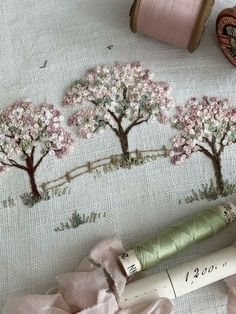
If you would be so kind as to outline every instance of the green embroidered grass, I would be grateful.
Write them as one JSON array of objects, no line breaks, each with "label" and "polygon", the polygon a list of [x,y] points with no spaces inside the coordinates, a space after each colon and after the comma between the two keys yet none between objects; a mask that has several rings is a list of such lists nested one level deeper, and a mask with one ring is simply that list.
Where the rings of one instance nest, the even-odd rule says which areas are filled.
[{"label": "green embroidered grass", "polygon": [[226,197],[232,195],[236,193],[236,184],[234,183],[230,183],[228,180],[224,181],[224,188],[221,194],[217,188],[216,183],[215,185],[212,179],[209,184],[202,184],[202,187],[196,192],[193,188],[191,193],[192,194],[185,198],[185,203],[191,203],[195,201],[206,200],[211,201],[216,200],[220,197]]},{"label": "green embroidered grass", "polygon": [[57,232],[62,231],[78,228],[81,225],[89,223],[95,223],[98,219],[105,218],[106,216],[106,212],[100,213],[91,212],[89,215],[82,214],[82,215],[75,211],[66,223],[60,223],[60,226],[55,228],[54,230]]},{"label": "green embroidered grass", "polygon": [[109,156],[91,162],[87,162],[86,164],[78,166],[68,171],[63,175],[51,181],[46,182],[40,185],[40,188],[44,191],[49,191],[52,189],[60,188],[66,184],[70,183],[77,178],[86,174],[94,174],[94,177],[97,178],[101,177],[102,173],[106,173],[124,168],[129,169],[133,166],[138,166],[148,162],[152,162],[157,160],[162,157],[167,158],[169,155],[169,151],[164,145],[161,149],[143,150],[137,150],[129,152],[129,159],[125,158],[123,154]]},{"label": "green embroidered grass", "polygon": [[95,169],[94,173],[94,177],[97,178],[101,178],[102,174],[106,174],[113,171],[121,169],[130,169],[134,166],[138,166],[149,162],[155,161],[161,157],[167,157],[167,152],[166,154],[163,147],[163,151],[161,153],[157,152],[151,154],[145,155],[142,151],[136,150],[135,152],[135,156],[131,156],[128,160],[121,155],[122,156],[111,156],[109,162],[101,166],[100,169]]},{"label": "green embroidered grass", "polygon": [[46,192],[41,193],[41,198],[39,199],[35,199],[32,195],[32,193],[29,193],[27,192],[21,195],[20,194],[20,198],[22,199],[23,204],[29,207],[32,207],[39,202],[43,200],[45,201],[50,199],[49,193],[45,191]]},{"label": "green embroidered grass", "polygon": [[44,190],[41,192],[40,193],[41,198],[39,199],[34,199],[36,198],[32,197],[32,193],[25,193],[21,195],[20,194],[20,198],[22,199],[23,204],[29,207],[32,207],[39,202],[44,201],[46,201],[54,197],[59,197],[65,195],[70,195],[71,191],[71,187],[67,186],[63,186],[65,187],[56,187],[49,190]]},{"label": "green embroidered grass", "polygon": [[114,155],[96,160],[77,167],[68,171],[60,177],[48,182],[43,183],[39,187],[41,190],[40,195],[40,199],[34,199],[32,193],[25,193],[19,196],[22,200],[23,204],[29,207],[33,207],[37,203],[42,200],[46,201],[55,196],[60,196],[66,194],[70,194],[71,189],[67,186],[64,186],[69,184],[74,180],[83,175],[88,174],[93,174],[95,179],[100,178],[104,174],[121,169],[129,169],[134,166],[138,166],[149,162],[153,162],[157,160],[162,157],[167,158],[169,155],[169,151],[164,145],[161,149],[145,150],[136,150],[129,153],[129,159],[125,158],[123,154]]}]

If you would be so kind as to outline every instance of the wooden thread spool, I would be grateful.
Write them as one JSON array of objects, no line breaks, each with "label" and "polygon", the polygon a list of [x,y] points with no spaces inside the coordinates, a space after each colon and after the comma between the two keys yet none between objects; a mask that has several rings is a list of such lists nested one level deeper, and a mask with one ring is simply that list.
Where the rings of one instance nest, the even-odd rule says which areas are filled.
[{"label": "wooden thread spool", "polygon": [[236,6],[233,8],[228,8],[222,11],[218,16],[216,23],[216,30],[219,42],[224,53],[227,59],[235,66],[236,66]]},{"label": "wooden thread spool", "polygon": [[[186,49],[190,52],[194,52],[197,48],[201,40],[204,30],[212,9],[213,3],[214,5],[214,0],[202,0],[200,4],[200,9],[196,15],[196,19],[192,21],[191,34],[190,38],[186,46],[177,44],[172,42],[167,39],[165,40],[162,35],[161,39],[157,36],[153,36],[150,34],[140,31],[142,33],[163,41],[169,43],[174,44],[181,47]],[[137,24],[139,17],[141,4],[144,4],[141,2],[146,0],[135,0],[131,8],[130,17],[130,27],[133,32],[140,32],[137,28]],[[190,4],[188,0],[182,2],[185,6],[189,6]],[[166,19],[166,29],[168,29],[168,19]],[[158,29],[158,21],[156,21],[156,26]],[[181,19],[180,15],[178,19]],[[151,24],[154,21],[150,21]],[[182,30],[184,30],[184,25]],[[158,1],[155,2],[158,4]]]}]

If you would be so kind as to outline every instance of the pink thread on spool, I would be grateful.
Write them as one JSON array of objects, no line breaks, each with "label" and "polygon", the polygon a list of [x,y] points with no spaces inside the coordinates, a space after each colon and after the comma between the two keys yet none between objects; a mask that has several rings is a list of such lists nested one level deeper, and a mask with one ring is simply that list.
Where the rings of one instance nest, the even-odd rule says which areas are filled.
[{"label": "pink thread on spool", "polygon": [[168,43],[187,49],[192,52],[197,48],[199,43],[214,2],[214,0],[135,0],[131,10],[131,30],[134,32],[138,32]]}]

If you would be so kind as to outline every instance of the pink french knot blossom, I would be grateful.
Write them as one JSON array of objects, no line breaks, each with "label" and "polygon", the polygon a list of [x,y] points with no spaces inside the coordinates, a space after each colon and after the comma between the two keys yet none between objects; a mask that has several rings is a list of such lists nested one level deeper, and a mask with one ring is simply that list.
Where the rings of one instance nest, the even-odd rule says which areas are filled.
[{"label": "pink french knot blossom", "polygon": [[69,121],[69,125],[77,125],[78,127],[78,133],[81,138],[88,138],[92,136],[99,127],[99,125],[97,121],[96,120],[96,114],[97,116],[96,110],[89,108],[87,108],[83,110],[78,110],[74,115],[70,117]]},{"label": "pink french knot blossom", "polygon": [[55,156],[60,159],[72,149],[73,139],[70,133],[65,130],[62,125],[63,118],[59,110],[54,107],[51,103],[45,101],[42,105],[35,107],[33,106],[30,100],[27,99],[18,101],[4,110],[0,111],[0,174],[3,170],[13,167],[25,171],[29,176],[31,187],[32,198],[37,201],[41,199],[41,196],[37,186],[35,175],[38,168],[41,164],[46,156]]},{"label": "pink french knot blossom", "polygon": [[49,155],[56,155],[59,159],[65,154],[69,152],[73,143],[73,139],[69,132],[66,131],[62,126],[63,117],[60,112],[51,103],[46,102],[37,107],[33,106],[30,100],[27,99],[18,101],[11,106],[0,112],[0,151],[0,170],[6,161],[13,156],[18,156],[24,158],[32,152],[33,147],[40,146],[41,153],[44,154],[49,153]]},{"label": "pink french knot blossom", "polygon": [[[78,130],[78,135],[83,138],[87,138],[102,132],[105,128],[110,127],[113,131],[118,130],[117,124],[121,123],[122,127],[130,122],[131,128],[144,122],[159,120],[162,124],[167,122],[168,118],[165,112],[172,106],[172,102],[168,95],[169,87],[166,83],[153,81],[149,71],[142,68],[139,62],[130,64],[122,65],[118,63],[111,65],[100,66],[95,69],[89,71],[83,80],[77,81],[72,87],[68,89],[64,101],[64,105],[81,105],[81,107],[69,120],[69,124],[77,126]],[[86,104],[88,108],[82,107]]]},{"label": "pink french knot blossom", "polygon": [[[174,128],[180,132],[173,137],[173,148],[170,154],[172,162],[177,165],[182,163],[185,159],[190,157],[192,153],[200,151],[209,156],[213,155],[215,149],[219,154],[222,152],[224,147],[236,143],[236,109],[228,99],[221,99],[217,97],[208,97],[204,96],[202,99],[198,100],[195,98],[191,98],[184,107],[177,107],[175,116],[171,120]],[[214,145],[213,153],[210,151]]]}]

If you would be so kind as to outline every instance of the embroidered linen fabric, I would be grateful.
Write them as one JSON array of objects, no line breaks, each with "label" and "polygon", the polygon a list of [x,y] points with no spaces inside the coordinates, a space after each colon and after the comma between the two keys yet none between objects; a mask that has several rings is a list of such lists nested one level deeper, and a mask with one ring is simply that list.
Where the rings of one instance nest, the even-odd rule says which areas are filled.
[{"label": "embroidered linen fabric", "polygon": [[[28,175],[14,168],[0,177],[1,189],[0,207],[1,211],[0,234],[0,310],[10,295],[23,294],[42,294],[55,284],[55,275],[72,272],[77,266],[78,261],[88,254],[98,240],[118,234],[128,248],[137,242],[204,208],[225,202],[225,198],[221,197],[212,201],[187,197],[202,188],[202,184],[208,184],[215,179],[211,162],[201,154],[195,154],[179,167],[170,163],[170,158],[154,158],[145,163],[126,168],[122,168],[97,172],[88,171],[60,188],[52,190],[49,199],[36,204],[31,208],[23,204],[20,195],[30,191]],[[34,105],[42,103],[46,99],[50,101],[62,112],[66,119],[74,113],[75,107],[62,107],[66,88],[75,80],[82,78],[88,69],[95,66],[115,62],[128,63],[137,60],[146,68],[155,74],[155,80],[168,82],[172,89],[171,94],[177,105],[183,105],[190,97],[214,96],[227,97],[235,101],[235,68],[226,60],[217,44],[215,33],[215,20],[217,15],[223,8],[235,5],[233,0],[217,0],[199,48],[194,54],[156,41],[138,34],[132,34],[129,29],[129,12],[132,0],[97,0],[43,1],[0,0],[0,27],[1,109],[21,98],[29,97]],[[58,160],[47,157],[36,174],[37,181],[40,185],[64,175],[72,169],[82,165],[87,165],[89,171],[89,163],[121,153],[119,141],[109,130],[103,135],[88,139],[78,139],[71,127],[64,126],[74,134],[75,146],[73,154]],[[175,300],[175,314],[191,313],[215,314],[227,313],[227,288],[220,282]],[[170,138],[177,132],[168,125],[155,123],[141,125],[129,133],[129,151],[157,150],[171,145]],[[156,267],[152,271],[159,271],[185,261],[192,260],[218,249],[225,247],[235,241],[235,226],[231,226],[227,230],[211,239],[201,243]],[[235,158],[236,148],[234,144],[223,152],[222,170],[225,181],[236,184]],[[74,212],[73,228],[60,232],[55,228],[63,229],[60,224],[70,220]],[[236,198],[233,194],[226,199],[234,201]],[[81,219],[87,223],[80,224]]]}]

